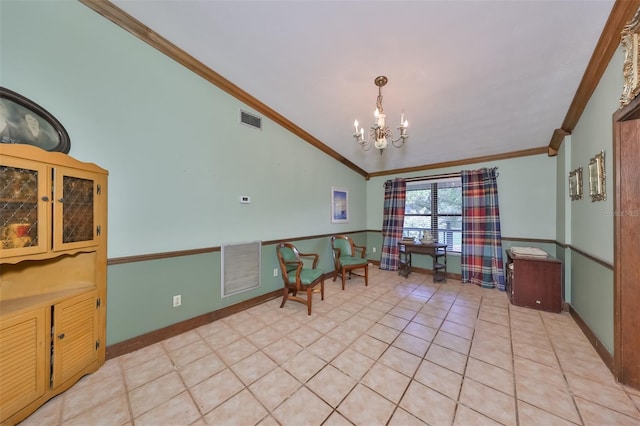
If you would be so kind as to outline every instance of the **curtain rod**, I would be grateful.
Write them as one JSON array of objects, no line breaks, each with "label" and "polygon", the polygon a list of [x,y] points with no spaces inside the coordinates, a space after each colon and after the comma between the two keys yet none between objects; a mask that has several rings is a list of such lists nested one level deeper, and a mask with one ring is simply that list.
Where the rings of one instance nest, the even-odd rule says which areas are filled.
[{"label": "curtain rod", "polygon": [[[461,173],[459,172],[455,172],[453,173],[448,173],[435,175],[423,176],[413,177],[409,178],[405,178],[405,182],[417,181],[430,180],[442,179],[446,178],[461,177]],[[392,180],[388,180],[383,184],[385,185],[390,184]]]}]

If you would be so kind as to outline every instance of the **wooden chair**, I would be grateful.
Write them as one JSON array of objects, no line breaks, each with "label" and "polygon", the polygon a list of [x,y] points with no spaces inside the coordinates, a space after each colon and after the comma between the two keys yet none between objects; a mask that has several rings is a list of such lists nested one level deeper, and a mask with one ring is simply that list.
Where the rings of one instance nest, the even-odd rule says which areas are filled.
[{"label": "wooden chair", "polygon": [[[331,242],[335,269],[333,280],[335,282],[339,274],[342,278],[342,289],[345,290],[345,277],[348,273],[348,279],[355,275],[364,277],[365,282],[365,286],[368,286],[368,260],[366,257],[366,247],[362,246],[357,246],[351,238],[345,235],[336,235],[331,238]],[[364,269],[364,275],[353,273],[356,269]],[[357,251],[361,251],[358,257]]]},{"label": "wooden chair", "polygon": [[[312,293],[318,291],[315,287],[320,283],[320,288],[321,300],[324,300],[324,274],[322,270],[317,268],[319,258],[318,254],[312,253],[300,253],[294,245],[289,243],[279,243],[276,249],[284,284],[283,299],[280,308],[283,308],[287,300],[294,300],[306,304],[308,309],[308,315],[311,315],[312,309]],[[303,262],[303,258],[314,259],[311,268],[305,267]],[[296,294],[299,292],[306,291],[306,299],[302,298]]]}]

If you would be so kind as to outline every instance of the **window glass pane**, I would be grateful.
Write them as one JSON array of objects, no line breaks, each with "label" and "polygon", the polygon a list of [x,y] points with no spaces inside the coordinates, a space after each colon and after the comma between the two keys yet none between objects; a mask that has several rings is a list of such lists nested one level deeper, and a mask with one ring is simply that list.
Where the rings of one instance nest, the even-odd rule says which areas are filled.
[{"label": "window glass pane", "polygon": [[442,182],[438,184],[438,214],[461,214],[462,210],[461,206],[462,200],[462,192],[461,183],[459,180],[452,182]]},{"label": "window glass pane", "polygon": [[462,228],[462,194],[460,178],[448,178],[440,180],[429,180],[410,182],[407,186],[403,236],[408,237],[421,238],[424,231],[429,231],[438,242],[447,244],[449,251],[461,252]]},{"label": "window glass pane", "polygon": [[405,214],[431,214],[431,189],[420,189],[418,190],[407,190],[406,193],[405,210]]}]

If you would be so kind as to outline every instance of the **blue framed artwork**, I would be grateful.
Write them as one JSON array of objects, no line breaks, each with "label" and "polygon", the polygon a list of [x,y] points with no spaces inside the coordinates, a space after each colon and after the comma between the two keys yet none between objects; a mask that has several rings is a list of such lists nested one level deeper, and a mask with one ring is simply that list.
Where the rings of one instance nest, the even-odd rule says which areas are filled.
[{"label": "blue framed artwork", "polygon": [[348,191],[344,189],[332,187],[331,190],[331,205],[332,223],[348,223]]}]

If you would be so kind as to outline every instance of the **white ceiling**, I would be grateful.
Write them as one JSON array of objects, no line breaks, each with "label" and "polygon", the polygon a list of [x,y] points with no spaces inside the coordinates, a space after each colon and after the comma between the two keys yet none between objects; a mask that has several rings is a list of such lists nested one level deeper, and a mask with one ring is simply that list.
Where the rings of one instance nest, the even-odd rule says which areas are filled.
[{"label": "white ceiling", "polygon": [[[307,132],[361,168],[370,173],[504,153],[547,146],[554,130],[560,127],[612,8],[614,0],[386,1],[244,1],[113,0],[114,4]],[[388,148],[381,157],[374,148],[364,153],[352,137],[354,118],[367,125],[372,124],[378,88],[372,83],[377,75],[385,75],[390,80],[381,93],[388,124],[396,129],[403,109],[409,122],[409,138],[403,149]]]}]

